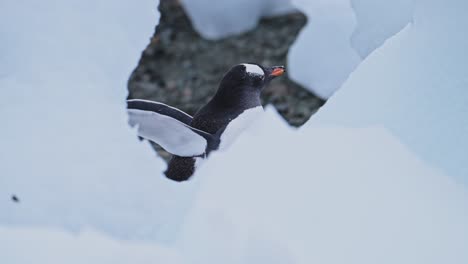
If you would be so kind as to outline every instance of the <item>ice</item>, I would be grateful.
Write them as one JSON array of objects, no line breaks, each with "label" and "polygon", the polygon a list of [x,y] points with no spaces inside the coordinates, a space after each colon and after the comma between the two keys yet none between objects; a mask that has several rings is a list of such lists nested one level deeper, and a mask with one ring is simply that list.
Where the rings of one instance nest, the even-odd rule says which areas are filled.
[{"label": "ice", "polygon": [[378,47],[388,38],[392,36],[412,21],[412,0],[385,1],[363,0],[336,0],[324,1],[294,0],[293,2],[299,9],[307,14],[309,21],[290,51],[288,62],[291,77],[323,98],[329,98],[347,79],[365,57]]},{"label": "ice", "polygon": [[397,0],[393,1],[379,0],[351,0],[351,4],[356,16],[357,25],[351,37],[351,45],[362,58],[366,57],[374,50],[382,45],[385,40],[397,33],[413,20],[414,6],[414,0]]},{"label": "ice", "polygon": [[[136,132],[128,127],[125,101],[127,81],[151,35],[158,20],[156,5],[152,0],[136,1],[70,1],[62,2],[48,1],[35,4],[18,1],[2,2],[0,26],[3,38],[2,47],[9,70],[0,80],[2,92],[0,111],[2,122],[0,133],[0,224],[8,226],[40,226],[59,227],[76,233],[87,226],[119,238],[159,240],[172,240],[183,215],[190,204],[190,197],[196,186],[177,185],[165,179],[160,173],[166,168],[161,159],[156,157],[148,143],[137,141]],[[9,199],[15,194],[21,202],[15,203]]]},{"label": "ice", "polygon": [[155,259],[159,263],[177,264],[184,263],[183,261],[174,249],[151,243],[128,241],[120,241],[112,239],[92,230],[88,230],[78,235],[71,234],[63,231],[43,228],[8,228],[0,227],[0,244],[3,248],[0,252],[1,263],[16,264],[42,263],[55,264],[111,263],[115,264],[142,263],[155,263]]},{"label": "ice", "polygon": [[301,33],[291,49],[288,58],[289,69],[291,77],[323,98],[328,98],[334,91],[338,89],[360,62],[361,58],[350,45],[349,39],[355,27],[356,23],[353,11],[348,0],[314,1],[298,0],[294,2],[298,8],[307,14],[308,18],[308,23]]},{"label": "ice", "polygon": [[292,130],[283,123],[275,112],[270,107],[265,118],[256,123],[252,129],[243,134],[238,142],[226,153],[215,153],[196,176],[203,182],[195,203],[189,214],[182,233],[181,251],[196,263],[285,263],[360,263],[465,263],[468,259],[468,254],[463,248],[468,244],[468,199],[466,188],[422,160],[382,126],[372,126],[357,128],[335,125],[309,124],[298,130]]},{"label": "ice", "polygon": [[[0,258],[17,263],[31,255],[46,259],[66,260],[76,255],[79,260],[91,258],[88,263],[113,263],[116,258],[125,260],[138,257],[144,261],[153,257],[156,262],[173,263],[268,263],[401,263],[466,263],[468,256],[465,247],[468,242],[468,195],[465,188],[419,158],[386,129],[380,126],[356,128],[310,124],[299,130],[293,130],[284,123],[270,107],[265,117],[257,122],[225,153],[214,153],[210,161],[204,164],[191,183],[200,186],[173,244],[147,243],[109,239],[99,234],[84,232],[73,238],[65,233],[51,230],[11,229],[0,228],[0,243],[6,243],[10,250],[0,252]],[[43,248],[44,242],[60,251]],[[280,153],[288,153],[288,160]],[[82,250],[77,255],[76,248]]]},{"label": "ice", "polygon": [[468,99],[468,71],[466,65],[468,55],[464,51],[468,44],[467,34],[460,33],[460,28],[468,27],[468,20],[463,11],[467,8],[468,4],[458,1],[439,2],[435,1],[426,1],[417,4],[413,23],[373,54],[359,67],[346,84],[328,103],[329,107],[317,117],[322,122],[346,124],[350,126],[365,126],[375,124],[383,124],[421,157],[434,166],[440,167],[447,174],[456,178],[460,182],[468,184],[468,118],[468,107],[466,103]]},{"label": "ice", "polygon": [[282,14],[296,10],[289,0],[224,0],[220,1],[202,0],[182,0],[183,3],[195,29],[204,37],[208,39],[218,39],[226,37],[233,34],[238,34],[252,29],[256,26],[258,21],[261,17]]}]

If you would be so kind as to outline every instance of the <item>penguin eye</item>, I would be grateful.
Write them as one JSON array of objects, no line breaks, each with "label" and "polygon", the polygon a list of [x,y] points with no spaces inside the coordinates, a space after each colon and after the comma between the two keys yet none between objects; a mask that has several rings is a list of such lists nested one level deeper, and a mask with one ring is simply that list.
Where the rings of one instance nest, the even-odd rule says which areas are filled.
[{"label": "penguin eye", "polygon": [[260,85],[263,82],[264,76],[262,75],[256,75],[252,76],[252,81],[253,85],[258,86],[256,85]]}]

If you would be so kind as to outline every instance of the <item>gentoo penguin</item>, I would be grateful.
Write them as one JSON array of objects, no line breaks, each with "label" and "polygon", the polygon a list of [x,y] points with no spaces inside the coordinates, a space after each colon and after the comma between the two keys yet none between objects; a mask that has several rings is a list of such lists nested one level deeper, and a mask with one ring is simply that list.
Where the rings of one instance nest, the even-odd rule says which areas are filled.
[{"label": "gentoo penguin", "polygon": [[178,109],[158,102],[136,99],[127,100],[129,124],[138,127],[138,135],[156,143],[173,155],[165,173],[168,178],[177,181],[186,181],[193,175],[198,161],[206,157],[211,151],[228,147],[239,134],[263,112],[260,98],[260,94],[264,87],[274,78],[283,74],[285,70],[284,66],[264,67],[258,64],[244,63],[233,67],[225,74],[220,83],[217,92],[209,102],[198,110],[193,117]]}]

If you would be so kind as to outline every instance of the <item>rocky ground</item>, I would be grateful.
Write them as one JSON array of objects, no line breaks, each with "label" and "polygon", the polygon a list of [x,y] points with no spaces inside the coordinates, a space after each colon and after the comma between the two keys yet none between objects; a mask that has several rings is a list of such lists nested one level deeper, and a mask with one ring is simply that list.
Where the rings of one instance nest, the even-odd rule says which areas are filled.
[{"label": "rocky ground", "polygon": [[[231,66],[243,62],[254,62],[264,65],[287,65],[287,54],[290,47],[307,21],[306,16],[300,12],[292,13],[261,19],[257,27],[251,31],[218,40],[207,40],[201,37],[194,29],[189,18],[181,4],[176,0],[161,0],[159,8],[161,15],[160,21],[150,42],[144,51],[137,67],[132,74],[128,83],[129,97],[159,101],[178,108],[190,114],[194,114],[198,109],[208,101],[215,92],[219,82],[223,75]],[[310,117],[325,101],[290,79],[287,74],[274,81],[265,90],[262,95],[263,105],[272,104],[289,124],[293,126],[302,126]],[[158,153],[166,159],[170,156],[156,147]]]}]

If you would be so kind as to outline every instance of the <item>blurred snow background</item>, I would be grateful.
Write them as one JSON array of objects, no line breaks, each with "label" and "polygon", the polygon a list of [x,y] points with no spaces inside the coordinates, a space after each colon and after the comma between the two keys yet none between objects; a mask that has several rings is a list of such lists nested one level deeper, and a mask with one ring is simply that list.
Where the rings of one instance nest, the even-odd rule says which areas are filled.
[{"label": "blurred snow background", "polygon": [[[395,1],[381,0],[336,0],[322,1],[294,0],[295,5],[307,14],[309,21],[308,25],[301,34],[290,52],[289,61],[291,73],[291,77],[323,98],[328,98],[342,85],[361,62],[373,51],[412,21],[414,0],[399,0]],[[310,72],[310,68],[315,69]]]},{"label": "blurred snow background", "polygon": [[292,12],[296,9],[290,0],[238,0],[234,1],[226,0],[222,1],[200,0],[181,0],[186,9],[195,29],[205,38],[210,39],[220,39],[228,36],[232,34],[236,34],[251,30],[256,26],[260,18],[266,16],[272,16]]},{"label": "blurred snow background", "polygon": [[383,124],[416,154],[432,165],[438,167],[461,183],[468,184],[468,103],[468,53],[462,52],[468,45],[468,35],[459,30],[468,26],[468,21],[463,12],[468,8],[468,3],[461,1],[437,1],[433,0],[418,4],[414,14],[414,24],[395,36],[383,47],[374,52],[352,75],[343,87],[329,103],[328,110],[316,116],[317,122],[338,123],[350,126],[366,126],[374,124]]},{"label": "blurred snow background", "polygon": [[[343,88],[301,129],[290,129],[271,108],[227,153],[215,153],[191,181],[183,184],[173,183],[163,178],[164,163],[156,157],[147,143],[136,141],[135,133],[126,124],[125,104],[126,82],[152,32],[157,17],[155,2],[149,0],[129,1],[100,1],[35,2],[5,1],[0,3],[0,33],[3,37],[0,59],[1,115],[4,121],[0,134],[0,263],[13,263],[340,263],[467,263],[468,257],[467,139],[467,58],[464,52],[468,39],[461,29],[466,28],[468,21],[463,11],[468,5],[461,0],[413,2],[409,1],[298,1],[293,3],[309,15],[309,24],[290,53],[290,73],[316,92],[323,88],[323,96],[328,96],[344,83]],[[227,28],[226,33],[247,30],[266,10],[267,1],[247,5],[241,0],[240,10],[251,9],[237,29]],[[21,200],[18,204],[9,199],[14,193]],[[225,34],[215,30],[211,34]]]}]

